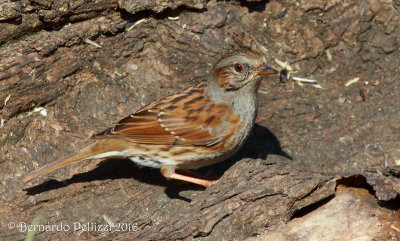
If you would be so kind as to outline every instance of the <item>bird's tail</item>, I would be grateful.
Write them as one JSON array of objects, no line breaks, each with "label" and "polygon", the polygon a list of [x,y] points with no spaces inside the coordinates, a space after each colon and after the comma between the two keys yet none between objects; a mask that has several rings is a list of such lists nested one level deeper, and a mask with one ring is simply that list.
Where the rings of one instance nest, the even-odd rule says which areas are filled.
[{"label": "bird's tail", "polygon": [[40,168],[33,171],[23,178],[23,182],[28,182],[36,178],[44,175],[59,168],[78,161],[100,154],[104,152],[104,150],[98,150],[100,149],[95,147],[97,147],[97,142],[77,152],[62,158],[49,163],[46,165]]}]

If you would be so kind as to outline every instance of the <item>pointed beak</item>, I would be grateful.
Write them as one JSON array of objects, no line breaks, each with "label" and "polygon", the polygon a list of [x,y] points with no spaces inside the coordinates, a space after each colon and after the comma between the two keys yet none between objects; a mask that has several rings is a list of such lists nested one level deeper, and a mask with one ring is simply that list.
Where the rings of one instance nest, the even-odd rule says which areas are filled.
[{"label": "pointed beak", "polygon": [[277,74],[280,72],[270,67],[265,64],[262,64],[261,66],[256,69],[255,68],[255,73],[258,75],[262,76],[263,75]]}]

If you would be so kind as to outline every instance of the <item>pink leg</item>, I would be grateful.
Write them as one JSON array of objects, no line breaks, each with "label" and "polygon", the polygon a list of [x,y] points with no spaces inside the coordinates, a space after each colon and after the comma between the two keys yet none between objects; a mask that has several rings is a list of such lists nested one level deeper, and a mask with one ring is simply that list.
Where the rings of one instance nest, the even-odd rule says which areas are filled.
[{"label": "pink leg", "polygon": [[175,172],[175,167],[171,166],[163,166],[161,169],[161,171],[162,175],[166,177],[166,178],[180,180],[188,182],[193,183],[206,187],[208,187],[215,183],[218,180],[211,180],[203,179],[195,177],[189,176],[193,174],[192,172],[185,170],[182,171],[190,175],[186,175],[180,174]]}]

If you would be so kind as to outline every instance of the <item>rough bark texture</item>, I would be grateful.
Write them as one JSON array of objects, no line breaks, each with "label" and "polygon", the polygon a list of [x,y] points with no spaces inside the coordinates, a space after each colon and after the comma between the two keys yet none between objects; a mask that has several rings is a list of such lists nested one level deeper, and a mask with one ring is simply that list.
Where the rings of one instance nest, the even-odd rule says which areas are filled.
[{"label": "rough bark texture", "polygon": [[397,240],[398,236],[397,233],[400,227],[398,220],[400,212],[396,212],[380,207],[377,203],[375,198],[366,189],[350,188],[338,188],[334,198],[326,204],[303,217],[295,219],[287,223],[284,228],[278,231],[273,231],[261,236],[246,239],[246,241],[264,241],[268,240],[275,241],[285,241],[296,240],[301,241],[338,240]]},{"label": "rough bark texture", "polygon": [[[20,225],[33,223],[70,227],[61,231],[35,231],[35,240],[193,240],[242,240],[259,234],[267,240],[272,237],[290,240],[311,235],[314,231],[298,224],[330,218],[329,208],[350,213],[346,222],[338,213],[329,225],[347,225],[358,218],[366,221],[355,228],[354,238],[362,228],[375,240],[400,239],[400,181],[400,57],[400,4],[396,1],[375,0],[345,1],[204,1],[200,0],[158,1],[21,0],[0,2],[0,179],[1,183],[0,240],[23,240],[28,234]],[[285,62],[297,72],[291,75],[317,80],[319,85],[297,83],[291,80],[285,83],[270,79],[261,84],[258,123],[245,147],[229,161],[199,170],[204,175],[221,177],[217,184],[205,190],[189,184],[165,180],[157,170],[137,167],[128,160],[106,160],[84,161],[59,170],[33,184],[22,183],[21,178],[30,171],[50,161],[68,154],[88,143],[91,135],[102,130],[145,104],[205,79],[216,59],[228,49],[248,47],[264,53],[273,67],[284,68],[280,62]],[[372,229],[366,214],[350,215],[356,210],[365,210],[382,222],[383,228]],[[113,223],[112,231],[99,231],[92,228]],[[356,187],[343,190],[344,194],[335,189],[338,185]],[[350,203],[357,203],[350,212],[341,207]],[[342,235],[332,236],[343,241]],[[359,81],[349,85],[357,76]]]}]

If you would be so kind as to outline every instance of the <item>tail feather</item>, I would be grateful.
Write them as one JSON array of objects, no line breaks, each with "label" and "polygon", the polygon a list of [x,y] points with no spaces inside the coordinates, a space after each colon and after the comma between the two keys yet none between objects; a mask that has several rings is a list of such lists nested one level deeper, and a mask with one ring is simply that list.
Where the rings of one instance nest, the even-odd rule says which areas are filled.
[{"label": "tail feather", "polygon": [[33,171],[23,178],[23,182],[28,182],[36,178],[44,175],[59,168],[78,161],[88,158],[97,154],[100,154],[97,152],[93,150],[96,149],[92,147],[95,145],[91,145],[86,148],[85,148],[78,152],[62,158],[49,163],[46,165],[40,168]]}]

